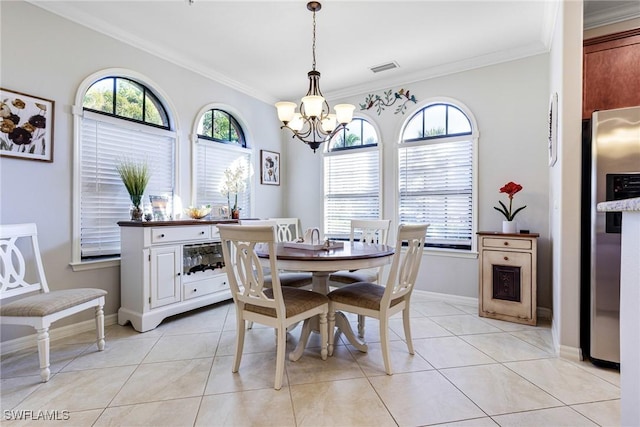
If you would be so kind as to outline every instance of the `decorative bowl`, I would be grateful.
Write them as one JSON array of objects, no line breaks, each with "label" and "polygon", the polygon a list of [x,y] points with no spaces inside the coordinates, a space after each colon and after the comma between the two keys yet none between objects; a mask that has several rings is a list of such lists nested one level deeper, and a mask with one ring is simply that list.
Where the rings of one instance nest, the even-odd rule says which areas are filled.
[{"label": "decorative bowl", "polygon": [[211,207],[202,206],[200,207],[190,207],[186,209],[185,210],[185,214],[189,216],[190,218],[195,219],[201,219],[208,215],[211,211]]}]

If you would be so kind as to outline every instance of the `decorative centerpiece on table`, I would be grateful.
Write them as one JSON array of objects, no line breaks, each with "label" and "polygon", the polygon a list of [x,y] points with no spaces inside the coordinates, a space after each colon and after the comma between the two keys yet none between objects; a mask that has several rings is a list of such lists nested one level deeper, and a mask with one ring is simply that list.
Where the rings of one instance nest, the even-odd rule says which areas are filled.
[{"label": "decorative centerpiece on table", "polygon": [[523,189],[521,185],[513,182],[509,182],[499,189],[499,193],[507,193],[509,200],[509,204],[508,208],[502,201],[499,201],[500,207],[493,207],[498,211],[503,214],[506,219],[503,221],[502,228],[503,233],[516,233],[516,222],[513,220],[517,213],[527,207],[523,206],[513,211],[512,208],[513,199],[514,195]]},{"label": "decorative centerpiece on table", "polygon": [[137,162],[130,160],[122,160],[116,167],[119,174],[129,194],[133,206],[131,210],[131,219],[134,221],[142,221],[143,215],[143,210],[141,206],[143,195],[151,175],[147,163],[143,161]]},{"label": "decorative centerpiece on table", "polygon": [[[224,196],[226,196],[232,219],[239,219],[240,215],[240,208],[238,205],[238,194],[246,189],[247,173],[247,169],[244,164],[237,162],[237,163],[227,168],[224,173],[224,178],[220,192]],[[233,205],[231,205],[231,197],[233,194]]]}]

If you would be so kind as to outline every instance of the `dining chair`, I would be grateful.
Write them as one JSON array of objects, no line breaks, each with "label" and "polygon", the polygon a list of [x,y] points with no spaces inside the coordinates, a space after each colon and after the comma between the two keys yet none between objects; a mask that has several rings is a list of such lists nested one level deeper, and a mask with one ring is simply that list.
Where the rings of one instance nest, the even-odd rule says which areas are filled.
[{"label": "dining chair", "polygon": [[[312,317],[319,316],[319,327],[321,334],[321,356],[324,361],[327,357],[327,327],[328,297],[313,291],[281,286],[278,275],[273,275],[270,287],[266,286],[263,271],[255,249],[258,245],[269,254],[269,263],[271,271],[278,271],[276,252],[275,228],[271,226],[235,225],[219,225],[224,258],[233,299],[236,306],[236,346],[232,372],[238,372],[242,356],[245,332],[246,321],[255,322],[276,328],[276,368],[274,388],[279,391],[283,383],[287,327],[301,321],[309,322]],[[290,353],[289,359],[294,361],[298,358]]]},{"label": "dining chair", "polygon": [[329,300],[329,356],[333,353],[335,319],[335,314],[337,310],[349,312],[378,319],[379,321],[380,339],[386,374],[392,375],[389,347],[389,318],[402,310],[405,337],[409,353],[414,355],[410,326],[410,300],[420,265],[424,248],[425,237],[428,224],[412,225],[401,225],[398,228],[395,252],[388,277],[385,286],[369,282],[360,282],[345,286],[332,291],[328,294]]},{"label": "dining chair", "polygon": [[[0,324],[23,325],[31,326],[36,329],[41,381],[46,383],[50,377],[49,347],[50,343],[49,328],[52,323],[62,318],[67,317],[90,308],[94,308],[97,334],[97,346],[99,351],[105,350],[104,330],[104,314],[103,309],[107,292],[101,289],[87,288],[79,288],[60,290],[50,290],[46,278],[38,244],[36,223],[26,223],[23,224],[0,225],[0,302]],[[33,295],[22,296],[28,293]]]},{"label": "dining chair", "polygon": [[[291,224],[291,222],[279,222],[279,219],[274,218],[264,220],[252,219],[247,219],[239,220],[239,225],[265,225],[275,227],[276,237],[276,242],[281,242],[294,241],[297,237],[299,235],[297,225],[298,221],[294,217],[296,227],[295,238],[291,228],[284,226],[287,224]],[[309,286],[312,284],[312,274],[305,272],[285,271],[283,270],[279,272],[281,286],[295,287],[298,288]],[[270,272],[267,268],[265,271],[265,283],[271,283],[271,276]]]},{"label": "dining chair", "polygon": [[[387,244],[391,220],[351,220],[349,242],[357,241],[375,244]],[[377,282],[382,278],[383,267],[371,269],[363,269],[352,271],[343,270],[332,273],[329,277],[329,287],[338,288],[354,283],[361,282]],[[365,321],[364,316],[358,316],[358,336],[362,338],[364,335]]]}]

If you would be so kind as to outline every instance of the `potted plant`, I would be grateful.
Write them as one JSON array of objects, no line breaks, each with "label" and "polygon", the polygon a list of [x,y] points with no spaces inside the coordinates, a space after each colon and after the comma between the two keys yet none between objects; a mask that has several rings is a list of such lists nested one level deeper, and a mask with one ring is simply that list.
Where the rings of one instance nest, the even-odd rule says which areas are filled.
[{"label": "potted plant", "polygon": [[[238,219],[240,208],[238,205],[238,194],[246,189],[247,169],[243,163],[237,162],[226,169],[224,173],[224,178],[220,192],[224,196],[226,196],[230,212],[233,219]],[[234,203],[232,207],[230,197],[233,193],[234,199]]]},{"label": "potted plant", "polygon": [[135,221],[142,221],[143,211],[140,205],[141,205],[143,195],[150,178],[150,172],[146,162],[136,162],[129,160],[122,160],[116,167],[119,174],[129,194],[133,207],[131,211],[131,219]]},{"label": "potted plant", "polygon": [[503,223],[503,233],[516,233],[516,225],[513,220],[517,213],[526,208],[526,205],[519,208],[514,211],[512,209],[512,203],[514,195],[523,189],[522,185],[513,182],[509,182],[499,189],[499,192],[508,194],[509,200],[509,205],[508,209],[502,201],[499,201],[500,207],[495,207],[493,208],[502,213],[506,219]]}]

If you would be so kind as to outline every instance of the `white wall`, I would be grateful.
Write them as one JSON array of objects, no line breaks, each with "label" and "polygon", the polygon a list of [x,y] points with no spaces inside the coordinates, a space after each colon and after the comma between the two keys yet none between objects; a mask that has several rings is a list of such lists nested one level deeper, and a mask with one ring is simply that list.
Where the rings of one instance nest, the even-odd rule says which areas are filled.
[{"label": "white wall", "polygon": [[[41,249],[50,287],[56,289],[89,286],[105,289],[109,292],[105,309],[107,315],[116,313],[120,305],[118,267],[78,272],[70,269],[72,228],[71,211],[73,138],[71,109],[79,84],[88,76],[100,70],[114,67],[130,69],[146,76],[162,89],[176,109],[180,171],[180,186],[178,190],[185,203],[189,203],[191,180],[191,154],[190,137],[199,109],[210,103],[223,103],[240,112],[242,121],[249,124],[248,139],[258,160],[260,148],[281,152],[281,138],[274,107],[147,53],[49,13],[26,2],[14,1],[1,4],[1,65],[0,74],[2,87],[55,101],[54,163],[45,163],[5,157],[0,158],[0,173],[2,184],[0,199],[0,223],[36,222],[39,228]],[[281,187],[260,185],[258,178],[255,190],[254,216],[281,216],[283,203]],[[8,327],[2,330],[2,341],[33,330]],[[56,324],[58,326],[91,318],[91,312]],[[259,172],[259,162],[253,165]]]},{"label": "white wall", "polygon": [[[521,227],[539,233],[538,302],[541,307],[551,308],[550,261],[548,204],[549,198],[547,143],[547,126],[549,91],[549,56],[545,54],[519,60],[408,84],[402,87],[417,97],[418,105],[412,104],[404,115],[394,115],[394,107],[388,108],[379,115],[373,110],[366,110],[364,115],[380,128],[383,147],[384,218],[393,218],[396,226],[396,147],[403,123],[430,98],[439,97],[454,98],[468,107],[474,113],[479,128],[478,189],[479,231],[500,231],[503,217],[492,208],[507,198],[499,193],[499,188],[509,181],[519,182],[525,188],[515,197],[515,205],[528,205],[516,218]],[[287,154],[287,213],[300,217],[304,227],[322,225],[322,161],[320,152],[315,154],[303,144],[287,137],[285,147]],[[444,257],[428,254],[423,261],[418,289],[469,297],[477,297],[478,281],[477,258]],[[341,102],[362,103],[367,93],[332,101],[332,105]]]}]

